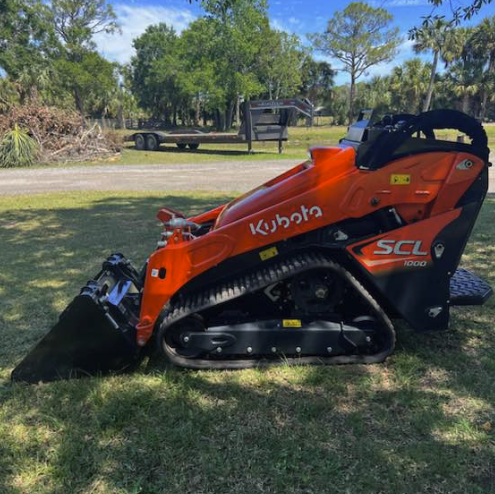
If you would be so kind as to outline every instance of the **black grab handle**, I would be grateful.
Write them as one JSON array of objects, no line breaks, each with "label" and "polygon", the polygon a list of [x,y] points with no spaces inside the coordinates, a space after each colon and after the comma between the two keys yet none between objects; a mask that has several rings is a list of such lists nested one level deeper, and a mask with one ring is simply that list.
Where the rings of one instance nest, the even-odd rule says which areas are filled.
[{"label": "black grab handle", "polygon": [[404,142],[418,132],[423,132],[430,139],[434,138],[434,130],[449,129],[457,130],[465,134],[471,139],[472,143],[463,145],[487,162],[489,156],[488,139],[483,126],[476,119],[456,110],[444,109],[446,110],[434,110],[416,115],[406,115],[399,127],[390,132],[383,132],[373,140],[365,142],[359,147],[357,159],[358,166],[371,169],[379,168],[391,160],[396,150],[401,147]]}]

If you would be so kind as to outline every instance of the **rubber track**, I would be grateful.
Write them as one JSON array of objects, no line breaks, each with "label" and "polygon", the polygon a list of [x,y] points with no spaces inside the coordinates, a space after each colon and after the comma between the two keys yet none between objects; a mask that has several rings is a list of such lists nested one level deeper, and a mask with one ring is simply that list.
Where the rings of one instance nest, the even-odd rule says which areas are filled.
[{"label": "rubber track", "polygon": [[[157,345],[170,361],[177,366],[194,369],[239,369],[280,364],[320,364],[375,363],[382,362],[393,351],[395,343],[395,332],[391,321],[376,301],[362,285],[346,270],[320,253],[304,253],[292,257],[286,260],[277,262],[270,266],[253,271],[226,283],[178,298],[177,303],[165,312],[157,334]],[[315,269],[330,269],[336,272],[358,291],[371,308],[378,320],[382,322],[382,329],[384,337],[384,345],[380,351],[372,355],[343,355],[331,357],[302,357],[284,358],[283,360],[258,358],[229,360],[186,358],[169,351],[167,346],[162,344],[163,338],[168,328],[186,317],[262,289],[268,286],[308,270]]]}]

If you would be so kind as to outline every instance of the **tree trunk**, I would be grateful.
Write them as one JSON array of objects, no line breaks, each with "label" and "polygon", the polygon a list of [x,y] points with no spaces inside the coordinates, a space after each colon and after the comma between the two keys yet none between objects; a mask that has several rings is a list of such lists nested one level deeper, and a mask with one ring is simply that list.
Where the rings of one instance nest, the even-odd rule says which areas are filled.
[{"label": "tree trunk", "polygon": [[200,115],[201,107],[199,93],[196,97],[195,102],[194,125],[195,126],[199,126]]},{"label": "tree trunk", "polygon": [[240,105],[240,96],[238,93],[236,100],[236,109],[235,113],[236,119],[236,127],[239,129],[241,125]]},{"label": "tree trunk", "polygon": [[353,121],[354,117],[354,104],[356,89],[356,83],[355,74],[351,72],[351,81],[349,99],[349,107],[348,120],[348,124],[351,125]]},{"label": "tree trunk", "polygon": [[215,112],[216,127],[218,131],[223,132],[225,129],[225,111],[220,111],[218,108]]},{"label": "tree trunk", "polygon": [[[481,106],[480,113],[479,117],[481,121],[483,121],[485,116],[487,107],[488,99],[488,92],[485,85],[483,85],[482,96]],[[490,56],[489,64],[487,72],[489,77],[493,76],[492,75],[495,71],[495,56],[491,55],[493,56]]]},{"label": "tree trunk", "polygon": [[431,74],[429,83],[426,96],[423,107],[424,112],[430,109],[431,102],[434,86],[435,79],[437,66],[439,57],[439,52],[435,50],[432,66]]},{"label": "tree trunk", "polygon": [[30,103],[37,103],[39,98],[38,90],[36,86],[34,85],[33,84],[30,88],[29,93],[29,97]]},{"label": "tree trunk", "polygon": [[175,127],[177,127],[177,109],[175,105],[173,107],[173,120],[172,125]]},{"label": "tree trunk", "polygon": [[117,112],[117,124],[118,128],[123,129],[127,128],[126,127],[126,122],[125,122],[123,106],[122,104],[119,104]]},{"label": "tree trunk", "polygon": [[82,96],[79,91],[77,87],[76,89],[75,87],[73,97],[74,95],[75,104],[78,111],[81,115],[81,116],[85,117],[84,105]]},{"label": "tree trunk", "polygon": [[225,123],[226,130],[230,130],[232,128],[233,116],[235,105],[233,101],[229,101],[228,107],[226,111],[226,125]]},{"label": "tree trunk", "polygon": [[468,93],[465,93],[463,97],[462,104],[462,111],[467,114],[468,112],[469,114],[469,109],[470,97]]}]

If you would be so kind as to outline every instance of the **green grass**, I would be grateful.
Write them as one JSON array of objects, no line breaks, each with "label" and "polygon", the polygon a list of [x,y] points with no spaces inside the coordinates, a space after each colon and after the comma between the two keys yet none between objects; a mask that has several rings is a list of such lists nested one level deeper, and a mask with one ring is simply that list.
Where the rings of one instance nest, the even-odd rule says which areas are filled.
[{"label": "green grass", "polygon": [[[149,194],[74,193],[0,198],[0,494],[136,493],[250,493],[495,493],[495,381],[495,305],[493,299],[482,308],[454,309],[451,331],[419,336],[400,324],[397,351],[384,365],[315,368],[303,367],[233,372],[194,372],[167,368],[159,363],[145,364],[133,374],[29,386],[9,384],[9,374],[15,364],[46,331],[85,281],[98,271],[100,262],[111,250],[121,250],[139,264],[154,247],[160,230],[153,214],[164,204],[191,212],[206,209],[225,201],[228,197]],[[494,283],[495,198],[488,198],[462,263]]]}]

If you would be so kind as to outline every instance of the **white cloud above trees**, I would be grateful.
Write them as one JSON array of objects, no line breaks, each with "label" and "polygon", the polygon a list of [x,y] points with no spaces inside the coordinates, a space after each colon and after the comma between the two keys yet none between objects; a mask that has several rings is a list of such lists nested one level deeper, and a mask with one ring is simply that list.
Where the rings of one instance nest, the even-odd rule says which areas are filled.
[{"label": "white cloud above trees", "polygon": [[118,18],[122,33],[111,34],[98,34],[94,39],[100,52],[110,60],[125,63],[129,62],[131,57],[135,53],[132,44],[132,40],[142,34],[148,26],[162,22],[174,27],[179,33],[187,27],[195,18],[192,12],[187,9],[172,8],[153,5],[133,5],[115,4],[114,8]]}]

